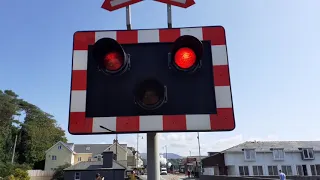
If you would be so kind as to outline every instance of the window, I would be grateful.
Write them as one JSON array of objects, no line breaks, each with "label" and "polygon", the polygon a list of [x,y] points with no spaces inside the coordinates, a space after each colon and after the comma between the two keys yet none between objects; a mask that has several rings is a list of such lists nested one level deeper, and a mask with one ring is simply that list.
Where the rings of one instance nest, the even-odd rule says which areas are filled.
[{"label": "window", "polygon": [[86,147],[86,151],[90,151],[90,147]]},{"label": "window", "polygon": [[291,166],[287,166],[283,165],[285,166],[281,166],[281,169],[284,174],[289,175],[293,175]]},{"label": "window", "polygon": [[60,146],[59,144],[58,149],[61,150],[62,148],[61,144]]},{"label": "window", "polygon": [[100,161],[101,161],[101,157],[98,157],[97,160]]},{"label": "window", "polygon": [[258,176],[262,176],[263,174],[263,167],[261,166],[253,166],[253,175]]},{"label": "window", "polygon": [[57,156],[53,155],[51,156],[52,160],[57,160]]},{"label": "window", "polygon": [[78,157],[78,161],[80,162],[81,161],[81,157]]},{"label": "window", "polygon": [[90,162],[91,161],[91,157],[88,157],[88,161]]},{"label": "window", "polygon": [[302,176],[308,176],[307,168],[306,165],[297,165],[296,167],[297,175]]},{"label": "window", "polygon": [[284,150],[282,149],[274,149],[273,152],[274,160],[284,160]]},{"label": "window", "polygon": [[256,156],[255,150],[253,149],[245,149],[244,152],[245,160],[250,161],[251,161],[255,160]]},{"label": "window", "polygon": [[302,167],[301,165],[297,165],[296,167],[297,175],[302,176],[303,176],[303,172]]},{"label": "window", "polygon": [[79,172],[75,172],[74,179],[75,180],[80,180],[80,173]]},{"label": "window", "polygon": [[239,166],[239,170],[240,176],[249,176],[249,170],[248,166]]},{"label": "window", "polygon": [[310,165],[312,175],[320,175],[320,165]]},{"label": "window", "polygon": [[276,166],[268,166],[268,174],[271,176],[277,176],[278,174],[278,167]]},{"label": "window", "polygon": [[303,149],[302,154],[303,152],[303,159],[314,159],[314,154],[313,149]]}]

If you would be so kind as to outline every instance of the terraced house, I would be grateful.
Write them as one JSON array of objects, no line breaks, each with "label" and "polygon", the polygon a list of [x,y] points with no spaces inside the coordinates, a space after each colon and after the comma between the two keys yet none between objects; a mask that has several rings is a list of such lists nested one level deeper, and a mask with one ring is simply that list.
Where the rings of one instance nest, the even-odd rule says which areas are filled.
[{"label": "terraced house", "polygon": [[320,176],[320,141],[248,141],[225,150],[221,152],[215,152],[209,153],[209,157],[202,160],[205,174],[212,175],[221,175],[244,176],[278,176],[279,170],[282,170],[286,175],[291,176],[293,175],[298,176]]},{"label": "terraced house", "polygon": [[46,151],[45,171],[50,171],[55,170],[59,166],[68,163],[72,165],[85,161],[102,161],[102,153],[105,151],[113,151],[114,154],[117,154],[117,162],[126,167],[133,168],[137,167],[142,166],[142,161],[140,157],[136,155],[136,151],[133,147],[129,147],[125,144],[119,144],[115,139],[112,144],[78,144],[58,142]]}]

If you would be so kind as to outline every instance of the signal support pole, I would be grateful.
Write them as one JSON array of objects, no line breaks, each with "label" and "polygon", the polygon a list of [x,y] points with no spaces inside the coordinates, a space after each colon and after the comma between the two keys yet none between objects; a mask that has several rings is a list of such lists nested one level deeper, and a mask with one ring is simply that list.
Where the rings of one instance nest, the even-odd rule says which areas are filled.
[{"label": "signal support pole", "polygon": [[126,20],[127,30],[131,30],[131,8],[132,7],[128,6],[126,8]]},{"label": "signal support pole", "polygon": [[160,180],[160,162],[158,144],[158,134],[156,133],[147,133],[147,172],[148,180]]},{"label": "signal support pole", "polygon": [[167,14],[168,28],[172,28],[172,16],[171,5],[169,4],[167,4]]}]

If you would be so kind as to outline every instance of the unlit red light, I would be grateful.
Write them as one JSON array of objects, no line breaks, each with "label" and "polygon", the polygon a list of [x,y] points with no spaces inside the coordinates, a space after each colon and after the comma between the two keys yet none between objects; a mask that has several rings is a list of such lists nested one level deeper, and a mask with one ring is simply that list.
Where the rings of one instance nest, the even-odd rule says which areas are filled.
[{"label": "unlit red light", "polygon": [[192,67],[196,62],[196,56],[195,52],[191,49],[186,47],[182,47],[184,48],[180,48],[175,54],[174,60],[175,58],[175,63],[179,68],[184,69],[188,69]]},{"label": "unlit red light", "polygon": [[107,54],[106,53],[104,60],[104,65],[107,70],[111,71],[115,71],[119,70],[122,66],[124,61],[122,56],[119,53],[115,52],[111,52]]}]

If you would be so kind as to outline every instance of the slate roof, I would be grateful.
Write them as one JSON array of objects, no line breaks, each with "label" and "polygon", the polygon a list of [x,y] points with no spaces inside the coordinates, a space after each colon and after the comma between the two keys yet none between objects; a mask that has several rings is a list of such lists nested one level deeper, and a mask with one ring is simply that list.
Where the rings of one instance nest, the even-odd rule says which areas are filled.
[{"label": "slate roof", "polygon": [[270,152],[271,147],[272,148],[283,148],[285,152],[286,151],[300,151],[299,148],[313,148],[314,151],[320,151],[320,141],[248,141],[241,144],[232,147],[221,152],[242,152],[243,149],[255,149],[256,152]]},{"label": "slate roof", "polygon": [[110,169],[125,170],[126,168],[115,161],[113,161],[113,167],[111,168],[104,168],[102,167],[103,163],[103,161],[92,161],[88,162],[80,162],[76,164],[65,169],[63,170],[67,171],[84,170],[89,170],[87,171],[93,170],[106,169]]},{"label": "slate roof", "polygon": [[[105,150],[113,144],[74,144],[74,151],[77,153],[92,153],[92,155],[95,155],[100,154]],[[127,147],[127,145],[125,144],[121,144],[119,145],[126,149]],[[86,148],[89,147],[89,149]]]}]

